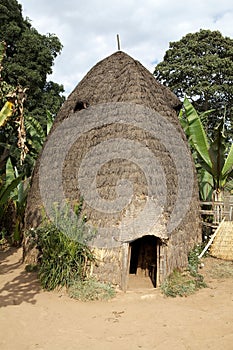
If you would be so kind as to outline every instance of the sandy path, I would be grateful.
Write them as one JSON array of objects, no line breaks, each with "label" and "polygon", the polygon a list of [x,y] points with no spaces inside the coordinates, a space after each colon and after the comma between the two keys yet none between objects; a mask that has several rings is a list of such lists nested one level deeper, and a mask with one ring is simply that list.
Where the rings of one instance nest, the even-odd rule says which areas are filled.
[{"label": "sandy path", "polygon": [[194,350],[210,349],[227,350],[233,350],[233,280],[229,279],[219,282],[215,280],[208,280],[209,288],[201,290],[194,295],[187,298],[164,298],[159,290],[151,289],[130,291],[126,293],[118,293],[116,298],[108,302],[91,302],[85,303],[73,300],[61,293],[51,293],[41,291],[35,275],[24,271],[24,267],[21,263],[21,249],[1,252],[0,283],[0,327],[1,331],[0,350],[85,350],[116,350],[152,349],[161,350],[181,350],[185,349]]}]

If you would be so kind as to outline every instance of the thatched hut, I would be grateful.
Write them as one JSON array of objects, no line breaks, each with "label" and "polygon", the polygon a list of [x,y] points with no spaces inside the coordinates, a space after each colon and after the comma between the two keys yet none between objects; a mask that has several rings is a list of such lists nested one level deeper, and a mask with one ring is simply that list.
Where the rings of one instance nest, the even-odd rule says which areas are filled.
[{"label": "thatched hut", "polygon": [[43,152],[36,165],[28,198],[25,221],[27,228],[37,226],[40,221],[42,206],[48,211],[52,203],[68,201],[72,203],[83,197],[83,209],[89,226],[97,229],[97,234],[88,244],[94,248],[98,264],[93,267],[92,273],[102,280],[118,284],[123,289],[127,289],[127,282],[129,274],[138,274],[149,275],[154,285],[158,286],[174,268],[183,268],[187,263],[188,252],[201,238],[198,191],[194,168],[186,139],[177,117],[177,112],[180,108],[180,102],[170,90],[156,81],[152,74],[139,63],[125,53],[118,51],[95,65],[87,74],[70,95],[60,110],[44,147]]}]

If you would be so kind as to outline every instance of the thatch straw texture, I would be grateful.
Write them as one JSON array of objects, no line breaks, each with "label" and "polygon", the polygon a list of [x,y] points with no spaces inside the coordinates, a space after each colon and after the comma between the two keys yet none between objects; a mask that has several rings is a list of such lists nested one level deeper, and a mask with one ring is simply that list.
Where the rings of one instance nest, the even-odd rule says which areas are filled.
[{"label": "thatch straw texture", "polygon": [[[59,152],[63,152],[63,138],[72,134],[72,126],[65,124],[66,119],[71,117],[79,122],[77,128],[84,130],[86,125],[93,125],[86,131],[81,133],[77,139],[71,145],[62,165],[63,189],[66,199],[71,202],[79,201],[81,194],[80,188],[77,184],[77,175],[86,154],[91,150],[107,142],[118,140],[120,149],[122,140],[129,140],[125,144],[125,155],[132,153],[133,162],[129,157],[118,156],[106,146],[105,153],[109,153],[110,159],[102,164],[95,178],[97,191],[101,198],[110,202],[115,200],[118,181],[127,180],[132,184],[132,195],[131,200],[124,210],[113,213],[94,209],[84,201],[84,211],[89,222],[94,226],[106,229],[106,236],[101,238],[101,246],[106,247],[113,238],[121,220],[139,216],[151,194],[147,187],[151,177],[154,183],[153,196],[159,195],[164,197],[161,206],[163,210],[156,224],[147,234],[154,235],[160,238],[163,245],[163,262],[160,269],[164,271],[164,276],[171,272],[173,268],[186,266],[187,260],[188,251],[201,239],[198,190],[193,163],[191,168],[192,174],[188,173],[186,160],[183,156],[181,144],[188,148],[186,139],[177,117],[177,112],[182,104],[171,91],[156,81],[152,74],[139,63],[125,53],[119,51],[95,65],[77,86],[62,107],[57,117],[45,146],[48,148],[49,142],[56,133],[59,141],[53,151],[48,149],[51,169],[59,166],[54,158],[57,148],[61,146]],[[39,171],[41,158],[36,165],[32,180],[32,184],[28,199],[25,219],[27,228],[39,225],[41,218],[41,209],[43,205],[39,184]],[[112,282],[114,270],[118,275],[123,263],[117,262],[118,250],[121,243],[120,239],[115,242],[114,264],[110,264],[110,259],[107,253],[102,255],[107,256],[109,271],[105,268],[106,275]],[[178,213],[185,210],[185,215],[173,231],[168,234],[166,228],[175,206]],[[152,159],[157,159],[155,165],[151,165],[149,174],[145,174],[139,165],[145,161],[152,164]],[[135,233],[131,227],[127,237],[129,242],[145,234],[143,231]],[[191,175],[193,182],[187,191],[182,191],[177,203],[178,196],[182,183],[187,184]],[[50,181],[47,191],[47,196],[53,196],[57,190]],[[128,149],[133,142],[142,145],[143,151]],[[108,119],[109,111],[109,103],[112,107],[115,121]],[[96,108],[99,114],[95,124],[91,124]],[[123,117],[128,119],[135,114],[131,122],[120,122]],[[82,175],[82,182],[89,176],[88,169]],[[146,215],[140,218],[142,226],[147,219]],[[168,147],[173,147],[177,158],[171,156],[172,150]],[[189,196],[190,202],[187,208],[183,207]],[[167,133],[168,124],[173,132]],[[167,137],[166,143],[161,142],[163,137]],[[181,165],[178,172],[176,161]],[[145,150],[150,150],[152,158],[149,155]],[[124,108],[124,116],[122,116],[122,104]],[[159,169],[163,169],[163,179]],[[65,128],[58,132],[61,125]],[[95,166],[94,156],[91,157]],[[154,119],[152,113],[157,113]],[[150,132],[154,128],[154,133]]]},{"label": "thatch straw texture", "polygon": [[179,100],[169,89],[157,82],[151,73],[142,66],[140,62],[136,61],[125,53],[121,52],[117,52],[98,63],[91,69],[70,95],[68,99],[61,109],[57,117],[55,126],[65,118],[76,110],[81,109],[83,105],[90,106],[102,103],[115,102],[130,102],[138,104],[142,104],[153,109],[166,117],[177,126],[177,121],[174,117],[174,109],[179,109],[181,105]]},{"label": "thatch straw texture", "polygon": [[224,221],[221,226],[211,246],[210,250],[210,254],[214,257],[226,260],[232,260],[233,262],[233,221]]}]

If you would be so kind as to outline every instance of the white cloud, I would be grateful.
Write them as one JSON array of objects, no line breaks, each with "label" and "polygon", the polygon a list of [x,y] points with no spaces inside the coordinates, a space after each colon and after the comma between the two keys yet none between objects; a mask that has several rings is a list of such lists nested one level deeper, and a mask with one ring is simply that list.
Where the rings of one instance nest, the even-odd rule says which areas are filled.
[{"label": "white cloud", "polygon": [[233,5],[232,0],[196,0],[195,2],[187,0],[113,0],[109,1],[105,0],[55,0],[19,0],[23,7],[23,16],[30,18],[34,27],[41,33],[55,33],[61,41],[64,47],[62,53],[56,60],[51,79],[65,86],[66,92],[70,93],[81,79],[94,64],[117,50],[116,34],[120,34],[122,50],[141,62],[147,68],[152,72],[156,62],[161,61],[171,41],[176,41],[189,32],[195,32],[204,29],[218,30],[225,36],[233,37]]}]

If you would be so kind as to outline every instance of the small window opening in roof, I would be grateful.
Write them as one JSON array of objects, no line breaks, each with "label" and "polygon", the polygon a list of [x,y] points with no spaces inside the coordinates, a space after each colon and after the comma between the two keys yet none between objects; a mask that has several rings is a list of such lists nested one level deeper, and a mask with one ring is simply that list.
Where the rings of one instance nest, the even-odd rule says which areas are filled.
[{"label": "small window opening in roof", "polygon": [[80,111],[80,110],[88,108],[89,104],[85,101],[77,101],[73,111],[74,112]]}]

